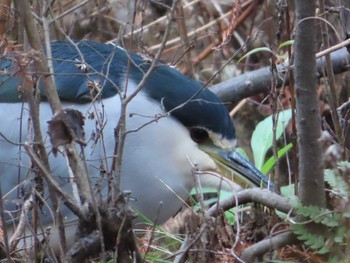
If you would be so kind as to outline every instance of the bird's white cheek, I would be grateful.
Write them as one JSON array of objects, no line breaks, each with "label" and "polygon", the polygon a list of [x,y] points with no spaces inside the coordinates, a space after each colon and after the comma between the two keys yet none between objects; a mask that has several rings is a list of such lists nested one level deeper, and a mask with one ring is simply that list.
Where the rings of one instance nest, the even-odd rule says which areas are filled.
[{"label": "bird's white cheek", "polygon": [[209,155],[202,151],[198,149],[197,154],[193,155],[191,161],[195,166],[192,172],[193,176],[196,176],[197,179],[196,182],[202,188],[212,188],[220,190],[223,190],[231,192],[236,192],[243,189],[239,185],[235,183],[226,177],[226,174],[223,174],[222,171],[213,159]]},{"label": "bird's white cheek", "polygon": [[210,171],[208,170],[216,171],[218,168],[216,164],[212,158],[207,154],[201,150],[197,148],[196,150],[192,152],[192,154],[188,156],[188,158],[195,167],[193,167],[200,171]]}]

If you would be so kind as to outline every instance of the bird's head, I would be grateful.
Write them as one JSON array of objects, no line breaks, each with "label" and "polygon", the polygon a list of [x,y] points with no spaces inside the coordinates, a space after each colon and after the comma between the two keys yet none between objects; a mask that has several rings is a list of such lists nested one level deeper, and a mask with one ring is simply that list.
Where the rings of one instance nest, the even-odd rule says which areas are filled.
[{"label": "bird's head", "polygon": [[[262,187],[274,190],[274,184],[265,176],[259,171],[255,167],[252,163],[235,150],[237,141],[234,127],[226,105],[220,101],[220,99],[201,83],[185,76],[177,71],[163,65],[159,65],[146,83],[144,91],[153,99],[162,105],[165,111],[167,112],[184,126],[188,130],[188,134],[193,142],[197,145],[198,149],[206,154],[199,162],[208,163],[214,161],[215,165],[206,165],[209,169],[224,176],[232,182],[228,183],[233,190],[239,190],[238,184],[241,188],[250,187]],[[201,177],[203,183],[207,186],[216,186],[221,185],[225,188],[225,183],[220,183],[223,179],[212,174],[207,174],[203,173]]]}]

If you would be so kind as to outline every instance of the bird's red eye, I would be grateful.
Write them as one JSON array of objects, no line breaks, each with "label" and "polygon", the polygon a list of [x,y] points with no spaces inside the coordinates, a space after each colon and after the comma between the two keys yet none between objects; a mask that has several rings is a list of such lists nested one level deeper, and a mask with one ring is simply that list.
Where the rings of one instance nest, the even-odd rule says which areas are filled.
[{"label": "bird's red eye", "polygon": [[206,130],[199,128],[195,127],[190,129],[190,135],[193,141],[195,141],[197,143],[202,143],[208,140],[209,136],[208,132]]}]

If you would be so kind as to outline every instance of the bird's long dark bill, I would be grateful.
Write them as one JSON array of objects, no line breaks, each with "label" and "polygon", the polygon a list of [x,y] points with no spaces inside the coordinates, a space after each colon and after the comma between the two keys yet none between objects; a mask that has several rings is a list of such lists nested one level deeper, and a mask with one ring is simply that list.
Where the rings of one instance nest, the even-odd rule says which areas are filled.
[{"label": "bird's long dark bill", "polygon": [[265,188],[269,188],[272,192],[275,187],[274,183],[257,169],[251,162],[244,157],[236,150],[227,152],[220,150],[214,151],[205,151],[213,157],[223,172],[225,177],[233,176],[232,180],[240,185],[245,188],[245,187],[250,186],[250,187],[255,186]]}]

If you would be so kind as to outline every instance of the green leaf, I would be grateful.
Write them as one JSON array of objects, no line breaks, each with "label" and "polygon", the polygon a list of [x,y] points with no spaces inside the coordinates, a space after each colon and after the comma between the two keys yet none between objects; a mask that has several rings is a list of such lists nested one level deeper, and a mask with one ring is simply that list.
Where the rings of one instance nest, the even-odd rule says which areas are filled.
[{"label": "green leaf", "polygon": [[[265,163],[263,167],[262,168],[261,172],[266,175],[274,166],[276,162],[276,161],[274,157],[275,156],[271,156]],[[277,152],[278,158],[282,158],[293,146],[292,142],[291,144],[290,142],[289,144],[285,146],[281,149]]]},{"label": "green leaf", "polygon": [[337,170],[333,169],[334,170],[329,169],[325,169],[324,174],[324,178],[327,183],[331,186],[332,190],[344,198],[347,198],[349,194],[349,188],[347,183]]},{"label": "green leaf", "polygon": [[344,241],[344,237],[342,236],[335,236],[334,238],[334,242],[338,243],[342,243]]},{"label": "green leaf", "polygon": [[327,247],[323,246],[325,247],[320,247],[322,248],[318,250],[317,253],[323,255],[321,254],[325,254],[329,252],[330,251]]},{"label": "green leaf", "polygon": [[341,171],[345,172],[350,169],[350,162],[346,161],[341,161],[337,163],[337,165],[338,169],[343,170]]},{"label": "green leaf", "polygon": [[299,199],[298,198],[295,194],[295,185],[293,184],[289,184],[291,185],[283,186],[280,189],[282,197],[283,196],[289,199],[293,207],[296,207],[300,205]]},{"label": "green leaf", "polygon": [[329,250],[326,245],[326,240],[324,236],[317,235],[307,232],[307,231],[303,225],[293,225],[292,224],[291,229],[295,235],[296,235],[299,240],[303,241],[304,244],[309,246],[314,249],[320,254],[324,254],[329,252]]},{"label": "green leaf", "polygon": [[275,211],[275,212],[278,217],[283,220],[285,220],[287,218],[287,214],[277,210],[276,208]]},{"label": "green leaf", "polygon": [[334,227],[339,227],[339,226],[341,223],[341,215],[333,212],[332,214],[329,214],[325,216],[324,217],[321,221],[321,223],[331,228]]},{"label": "green leaf", "polygon": [[232,209],[231,209],[227,211],[225,211],[225,215],[226,219],[230,225],[234,225],[236,222],[236,217],[234,212],[234,208]]},{"label": "green leaf", "polygon": [[[255,166],[256,166],[258,170],[262,169],[265,158],[267,152],[271,147],[273,143],[273,129],[272,116],[269,116],[259,123],[254,131],[252,136],[251,145],[253,152]],[[291,119],[292,113],[290,109],[288,109],[279,113],[276,128],[276,139],[279,139],[283,133],[283,132],[289,121]]]},{"label": "green leaf", "polygon": [[294,40],[290,40],[286,41],[282,43],[278,46],[278,49],[280,49],[286,46],[289,46],[294,44]]},{"label": "green leaf", "polygon": [[287,198],[294,198],[295,196],[295,185],[293,184],[289,184],[291,185],[283,186],[280,188],[281,194],[283,196]]},{"label": "green leaf", "polygon": [[[291,202],[292,206],[295,207],[297,206],[298,200],[297,196],[295,194],[295,188],[294,184],[289,184],[291,185],[283,186],[280,189],[280,191],[282,196],[288,198]],[[275,210],[275,213],[283,220],[287,218],[287,214],[284,213],[277,210]]]},{"label": "green leaf", "polygon": [[265,51],[272,53],[272,50],[270,48],[264,47],[258,47],[260,48],[256,48],[248,52],[243,56],[239,59],[237,63],[239,63],[246,58],[251,55],[255,53],[262,52],[267,52]]}]

